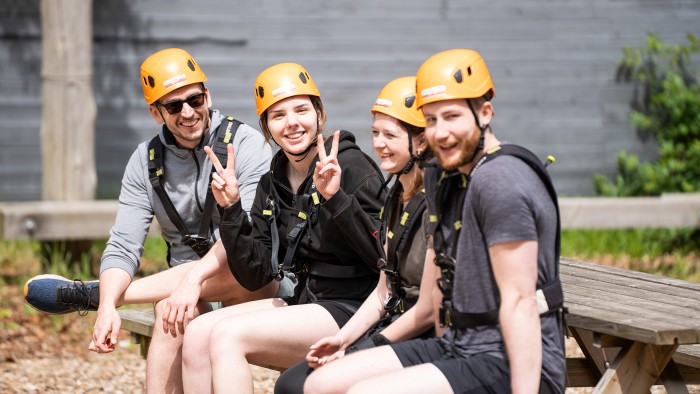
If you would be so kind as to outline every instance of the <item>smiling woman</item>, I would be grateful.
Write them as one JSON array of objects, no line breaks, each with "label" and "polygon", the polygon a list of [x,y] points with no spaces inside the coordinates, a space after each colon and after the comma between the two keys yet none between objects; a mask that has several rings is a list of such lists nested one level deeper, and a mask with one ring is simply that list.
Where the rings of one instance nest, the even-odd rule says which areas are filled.
[{"label": "smiling woman", "polygon": [[[312,343],[325,336],[333,334],[348,321],[377,283],[378,271],[376,264],[382,252],[375,236],[380,228],[379,215],[383,184],[381,170],[355,143],[354,135],[346,131],[336,131],[328,142],[322,134],[326,116],[315,82],[303,66],[293,63],[281,63],[265,69],[256,79],[254,91],[262,131],[268,140],[273,140],[281,148],[274,157],[268,174],[260,179],[249,221],[240,205],[232,149],[228,150],[229,158],[225,168],[209,150],[209,156],[218,173],[213,175],[212,190],[222,210],[221,240],[225,253],[218,249],[201,260],[207,264],[226,264],[241,285],[252,291],[284,278],[292,278],[297,287],[280,297],[227,307],[198,317],[187,326],[183,350],[183,372],[185,391],[225,391],[234,386],[240,392],[251,391],[253,386],[249,363],[286,368],[303,359]],[[173,294],[167,324],[169,330],[174,331],[184,318],[186,309],[195,301],[184,291]],[[285,335],[279,335],[279,327],[285,327]],[[202,387],[210,381],[214,387]],[[174,99],[190,97],[185,94]]]}]

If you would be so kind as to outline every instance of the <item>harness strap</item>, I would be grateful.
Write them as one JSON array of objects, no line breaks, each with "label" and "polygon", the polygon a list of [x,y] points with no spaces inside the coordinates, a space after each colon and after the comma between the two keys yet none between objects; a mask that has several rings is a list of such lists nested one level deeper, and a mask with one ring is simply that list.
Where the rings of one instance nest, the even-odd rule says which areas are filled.
[{"label": "harness strap", "polygon": [[[226,116],[224,120],[217,129],[216,140],[212,148],[220,163],[226,163],[228,157],[227,145],[232,142],[235,133],[242,123],[230,116]],[[204,207],[203,212],[205,213],[202,218],[198,235],[202,239],[208,239],[209,226],[211,222],[211,214],[216,203],[211,186],[211,173],[210,176],[210,180]],[[212,164],[211,172],[213,174],[216,170]],[[226,125],[223,134],[221,131],[224,125]]]},{"label": "harness strap", "polygon": [[[390,190],[385,205],[379,215],[382,221],[381,230],[382,236],[382,240],[386,231],[387,249],[386,261],[381,260],[377,263],[379,268],[385,271],[387,278],[387,285],[390,295],[383,308],[389,312],[402,313],[406,310],[404,301],[405,292],[401,286],[401,279],[398,254],[404,252],[409,243],[410,234],[416,230],[416,224],[420,224],[423,213],[426,209],[425,192],[424,188],[413,196],[403,211],[399,211],[399,199],[403,190],[401,183],[397,180]],[[387,230],[388,225],[392,225],[394,231]],[[393,223],[388,223],[390,215]]]},{"label": "harness strap", "polygon": [[[539,312],[541,316],[554,312],[562,311],[564,307],[564,299],[559,274],[559,266],[558,262],[561,241],[560,236],[561,222],[557,196],[553,184],[544,164],[540,162],[533,153],[521,146],[509,144],[504,144],[490,151],[475,165],[470,174],[470,180],[478,167],[490,160],[504,154],[515,156],[529,165],[540,178],[545,186],[555,207],[557,216],[557,227],[555,243],[555,257],[557,261],[555,268],[555,278],[536,289],[536,298]],[[455,311],[452,304],[451,288],[449,292],[443,290],[444,296],[439,315],[441,324],[456,328],[472,328],[483,325],[498,325],[498,309],[477,313],[471,313]],[[442,281],[452,281],[454,276],[454,266],[450,267],[441,265]],[[457,234],[453,234],[453,243],[456,247]],[[438,225],[436,233],[442,235]],[[454,246],[452,252],[457,252]],[[460,210],[463,203],[459,203]],[[484,230],[480,229],[482,235]],[[466,195],[466,190],[462,193]]]},{"label": "harness strap", "polygon": [[[440,308],[440,321],[444,324],[456,328],[474,328],[478,326],[489,325],[497,325],[499,321],[498,316],[499,310],[495,309],[479,313],[458,312],[453,309],[450,300],[449,306]],[[536,298],[538,309],[540,316],[559,311],[563,306],[563,292],[560,280],[558,278],[549,282],[544,286],[536,290]]]},{"label": "harness strap", "polygon": [[[164,165],[165,147],[157,134],[149,143],[148,148],[149,160],[148,164],[149,180],[154,190],[162,203],[168,217],[180,234],[182,244],[190,247],[199,257],[203,257],[208,251],[211,245],[208,235],[212,212],[215,204],[215,200],[210,184],[207,193],[198,235],[190,234],[185,224],[162,185],[162,178],[165,170]],[[218,128],[213,148],[220,162],[226,162],[227,154],[226,145],[231,141],[238,128],[242,123],[231,117],[226,117]],[[220,132],[225,124],[225,132]],[[212,167],[212,172],[216,170]]]}]

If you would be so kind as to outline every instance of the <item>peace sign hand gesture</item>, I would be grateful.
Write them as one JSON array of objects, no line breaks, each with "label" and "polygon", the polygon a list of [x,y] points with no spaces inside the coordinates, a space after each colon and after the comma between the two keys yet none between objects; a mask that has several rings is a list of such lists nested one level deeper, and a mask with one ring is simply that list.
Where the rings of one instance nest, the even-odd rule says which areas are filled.
[{"label": "peace sign hand gesture", "polygon": [[224,208],[234,204],[240,200],[239,184],[235,172],[235,159],[232,144],[227,144],[227,164],[225,170],[222,166],[216,155],[208,145],[203,148],[205,152],[211,161],[216,172],[212,174],[212,180],[211,185],[214,197],[220,206]]},{"label": "peace sign hand gesture", "polygon": [[342,172],[337,159],[339,139],[339,131],[335,131],[330,154],[326,154],[323,138],[319,133],[317,147],[319,159],[314,170],[313,178],[316,188],[323,197],[327,200],[333,197],[340,188],[341,172]]}]

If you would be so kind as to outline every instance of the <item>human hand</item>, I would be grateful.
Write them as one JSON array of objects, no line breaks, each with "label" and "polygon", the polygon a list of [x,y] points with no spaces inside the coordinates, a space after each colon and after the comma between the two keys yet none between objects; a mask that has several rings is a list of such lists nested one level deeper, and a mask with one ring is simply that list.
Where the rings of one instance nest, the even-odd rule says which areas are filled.
[{"label": "human hand", "polygon": [[239,201],[240,199],[239,184],[235,172],[235,159],[232,144],[227,144],[227,164],[225,170],[222,166],[216,155],[208,145],[203,148],[209,158],[216,172],[212,174],[212,180],[211,185],[213,194],[217,202],[220,206],[225,208]]},{"label": "human hand", "polygon": [[195,316],[196,309],[201,293],[201,285],[200,283],[185,276],[168,298],[164,300],[162,317],[163,321],[163,329],[166,334],[170,333],[172,337],[177,337],[178,333],[183,336],[187,325]]},{"label": "human hand", "polygon": [[115,307],[106,306],[98,307],[97,318],[95,323],[91,342],[88,346],[88,350],[100,353],[110,353],[114,351],[118,342],[121,323],[121,319]]},{"label": "human hand", "polygon": [[333,197],[340,188],[341,172],[342,172],[337,159],[339,139],[339,131],[335,131],[330,154],[326,154],[323,138],[319,133],[317,147],[319,159],[314,170],[313,180],[316,188],[323,197],[327,200]]},{"label": "human hand", "polygon": [[341,337],[337,336],[326,337],[321,339],[311,346],[309,352],[306,357],[309,367],[314,368],[314,369],[327,364],[344,356],[345,351],[340,349],[343,347],[343,341]]}]

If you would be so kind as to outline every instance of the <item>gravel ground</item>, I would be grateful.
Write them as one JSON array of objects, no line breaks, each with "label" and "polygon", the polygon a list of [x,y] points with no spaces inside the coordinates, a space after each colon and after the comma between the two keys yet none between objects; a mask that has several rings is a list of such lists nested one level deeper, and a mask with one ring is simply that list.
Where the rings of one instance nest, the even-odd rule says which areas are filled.
[{"label": "gravel ground", "polygon": [[[1,363],[2,369],[0,373],[0,393],[94,393],[98,392],[119,394],[145,393],[145,363],[136,350],[123,349],[110,355],[101,355],[90,352],[85,358],[71,356],[22,359],[11,363]],[[280,373],[254,366],[255,386],[255,393],[272,393],[275,380]]]}]

